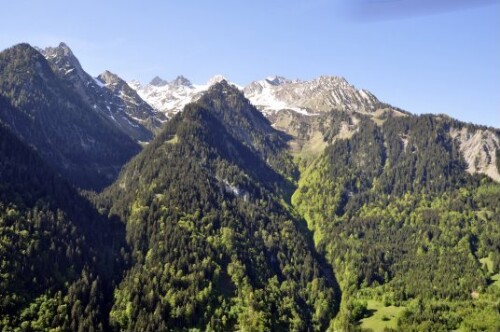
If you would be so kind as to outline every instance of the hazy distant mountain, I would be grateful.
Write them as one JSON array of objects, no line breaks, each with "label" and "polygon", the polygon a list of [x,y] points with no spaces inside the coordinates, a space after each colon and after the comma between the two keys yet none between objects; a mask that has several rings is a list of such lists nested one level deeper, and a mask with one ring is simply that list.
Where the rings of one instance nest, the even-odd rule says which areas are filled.
[{"label": "hazy distant mountain", "polygon": [[[305,114],[329,111],[333,109],[340,110],[372,112],[376,110],[387,106],[366,90],[358,90],[347,82],[344,78],[327,76],[323,76],[311,81],[291,80],[276,76],[253,82],[243,89],[245,96],[264,113],[270,113],[285,109],[290,109]],[[194,85],[188,80],[181,76],[169,83],[156,76],[149,84],[143,87],[136,80],[129,84],[147,101],[157,109],[166,112],[179,111],[186,102],[190,101],[202,91],[206,91],[213,83],[220,81],[225,78],[217,74],[216,76],[203,85]]]}]

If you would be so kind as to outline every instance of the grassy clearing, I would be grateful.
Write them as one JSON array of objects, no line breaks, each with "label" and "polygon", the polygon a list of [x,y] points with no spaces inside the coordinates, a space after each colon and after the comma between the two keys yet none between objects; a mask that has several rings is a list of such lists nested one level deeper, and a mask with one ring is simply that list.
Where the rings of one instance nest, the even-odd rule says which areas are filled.
[{"label": "grassy clearing", "polygon": [[396,328],[397,324],[397,319],[401,313],[406,307],[402,306],[398,307],[394,306],[384,306],[382,302],[374,300],[367,300],[367,309],[372,313],[370,317],[365,318],[360,321],[360,326],[364,329],[371,329],[375,332],[379,331],[383,331],[385,327],[392,328]]},{"label": "grassy clearing", "polygon": [[499,288],[500,290],[500,274],[495,274],[497,275],[494,275],[490,278],[492,282],[493,283],[489,286],[491,287],[491,286],[495,287],[495,286]]},{"label": "grassy clearing", "polygon": [[310,161],[322,154],[328,144],[328,143],[324,141],[324,136],[320,131],[316,131],[311,134],[310,139],[306,141],[297,139],[290,143],[292,151],[292,155],[295,157],[299,157],[302,159]]},{"label": "grassy clearing", "polygon": [[[489,272],[489,273],[493,273],[493,262],[490,257],[480,258],[480,263],[486,266]],[[491,282],[490,286],[497,287],[500,289],[500,273],[499,273],[492,275],[490,278]]]},{"label": "grassy clearing", "polygon": [[493,271],[493,262],[490,257],[480,258],[480,262],[482,265],[486,265],[489,272],[492,273]]}]

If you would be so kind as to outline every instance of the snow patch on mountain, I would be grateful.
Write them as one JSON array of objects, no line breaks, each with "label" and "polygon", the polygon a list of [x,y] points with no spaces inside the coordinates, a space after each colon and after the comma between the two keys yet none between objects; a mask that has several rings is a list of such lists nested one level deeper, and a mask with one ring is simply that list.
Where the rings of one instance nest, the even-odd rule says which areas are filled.
[{"label": "snow patch on mountain", "polygon": [[95,83],[101,88],[104,88],[106,85],[97,78],[93,78]]},{"label": "snow patch on mountain", "polygon": [[257,107],[266,114],[272,113],[285,109],[293,110],[300,113],[309,115],[334,110],[343,110],[370,113],[381,107],[382,103],[373,95],[365,90],[359,90],[352,86],[343,77],[327,76],[322,76],[311,81],[291,80],[277,76],[276,76],[253,82],[244,89],[245,96]]},{"label": "snow patch on mountain", "polygon": [[[253,82],[245,87],[237,86],[252,103],[267,116],[281,110],[290,110],[303,115],[313,115],[334,110],[354,111],[369,114],[373,114],[376,110],[387,106],[379,101],[375,96],[366,90],[358,89],[351,85],[343,77],[327,76],[322,76],[311,81],[291,80],[281,76],[269,76],[262,80]],[[197,100],[212,85],[227,79],[221,75],[216,75],[204,84],[193,84],[181,75],[169,83],[156,76],[149,84],[143,86],[137,81],[129,81],[129,86],[138,92],[140,97],[145,100],[157,110],[167,114],[174,114],[182,110],[186,104]]]},{"label": "snow patch on mountain", "polygon": [[126,82],[113,73],[106,71],[97,77],[93,77],[84,71],[78,60],[66,44],[61,43],[56,47],[49,47],[43,50],[39,50],[49,62],[54,72],[68,84],[87,104],[94,111],[100,113],[110,120],[112,124],[129,136],[134,139],[143,141],[151,139],[153,136],[151,132],[161,127],[162,120],[166,120],[164,114],[159,114],[149,105],[137,95],[136,91],[129,87]]},{"label": "snow patch on mountain", "polygon": [[276,88],[284,84],[288,84],[292,82],[280,77],[274,76],[276,77],[269,77],[264,80],[251,83],[251,85],[243,90],[247,98],[266,115],[284,109],[292,110],[303,115],[314,115],[314,113],[310,113],[307,108],[295,106],[283,99],[281,99],[275,94]]},{"label": "snow patch on mountain", "polygon": [[216,75],[203,84],[192,84],[188,79],[183,76],[179,76],[172,81],[159,84],[161,79],[157,77],[144,87],[137,81],[132,81],[128,83],[130,87],[137,91],[138,95],[150,104],[155,109],[168,115],[175,114],[182,110],[188,103],[193,102],[199,99],[203,93],[207,91],[211,86],[224,80],[228,81],[223,75]]}]

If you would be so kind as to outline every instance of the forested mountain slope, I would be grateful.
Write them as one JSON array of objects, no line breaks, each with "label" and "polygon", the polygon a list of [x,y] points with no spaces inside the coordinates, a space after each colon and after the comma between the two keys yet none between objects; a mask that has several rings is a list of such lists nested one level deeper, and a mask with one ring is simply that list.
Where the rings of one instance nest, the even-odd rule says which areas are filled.
[{"label": "forested mountain slope", "polygon": [[413,330],[500,329],[499,301],[500,289],[491,283],[496,279],[500,266],[500,185],[487,177],[467,174],[467,164],[461,153],[460,141],[449,135],[451,128],[476,132],[485,129],[438,116],[419,116],[389,117],[380,126],[367,117],[361,117],[359,128],[350,138],[334,140],[318,158],[305,167],[292,202],[314,232],[315,242],[318,249],[334,267],[343,291],[342,309],[336,320],[336,326],[356,328],[356,323],[369,312],[361,310],[367,299],[405,307],[404,316],[400,317],[398,328],[404,331]]},{"label": "forested mountain slope", "polygon": [[51,170],[34,151],[19,140],[4,126],[0,125],[0,311],[0,331],[47,331],[53,328],[59,331],[103,331],[109,329],[108,316],[115,280],[120,278],[123,265],[120,250],[126,249],[123,224],[101,217],[88,202],[80,196],[74,189]]},{"label": "forested mountain slope", "polygon": [[99,189],[113,181],[123,164],[140,151],[140,146],[101,115],[93,110],[80,96],[55,75],[45,58],[38,51],[26,44],[19,44],[0,53],[0,120],[25,142],[34,147],[43,159],[77,186],[89,189]]},{"label": "forested mountain slope", "polygon": [[271,128],[268,121],[233,87],[224,82],[213,86],[199,102],[188,105],[185,110],[168,122],[162,133],[125,167],[116,183],[103,193],[103,201],[111,206],[110,212],[127,220],[127,237],[133,251],[134,264],[116,291],[111,320],[116,329],[150,331],[180,329],[263,331],[268,330],[325,330],[333,317],[340,297],[332,271],[316,253],[303,221],[290,210],[279,193],[287,190],[287,180],[283,175],[289,173],[292,166],[282,136]]}]

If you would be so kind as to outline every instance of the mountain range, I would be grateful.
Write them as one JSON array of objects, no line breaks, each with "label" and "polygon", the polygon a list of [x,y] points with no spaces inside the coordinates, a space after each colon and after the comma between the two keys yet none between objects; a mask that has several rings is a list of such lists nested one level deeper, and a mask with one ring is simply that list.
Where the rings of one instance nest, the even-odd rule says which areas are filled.
[{"label": "mountain range", "polygon": [[[359,116],[369,116],[380,125],[389,116],[412,116],[408,112],[380,101],[368,91],[356,88],[348,83],[343,77],[323,76],[310,81],[292,80],[277,76],[255,81],[243,88],[231,83],[239,88],[247,99],[268,118],[272,125],[294,137],[293,146],[301,151],[307,143],[306,150],[316,149],[320,150],[326,146],[323,139],[325,119],[331,116],[332,111],[342,112],[350,118],[341,124],[342,137],[346,137],[358,130]],[[136,81],[129,82],[130,87],[136,90],[139,95],[159,112],[168,115],[179,113],[185,105],[200,98],[210,86],[225,79],[220,75],[216,75],[204,85],[195,85],[181,75],[169,83],[157,76],[148,84],[143,86]],[[449,136],[458,141],[462,153],[467,163],[467,171],[471,173],[483,173],[500,182],[500,174],[495,166],[496,160],[496,152],[499,148],[500,142],[495,130],[484,128],[472,131],[468,129],[450,128]],[[439,115],[446,118],[446,115]]]},{"label": "mountain range", "polygon": [[7,331],[363,331],[500,330],[500,129],[464,123],[443,115],[415,115],[381,101],[369,92],[350,85],[343,77],[323,76],[306,82],[275,76],[240,87],[217,75],[204,85],[195,85],[181,75],[169,83],[157,76],[145,87],[136,81],[127,82],[107,70],[95,78],[86,73],[68,46],[62,42],[58,47],[38,49],[22,43],[0,52],[0,329]]}]

